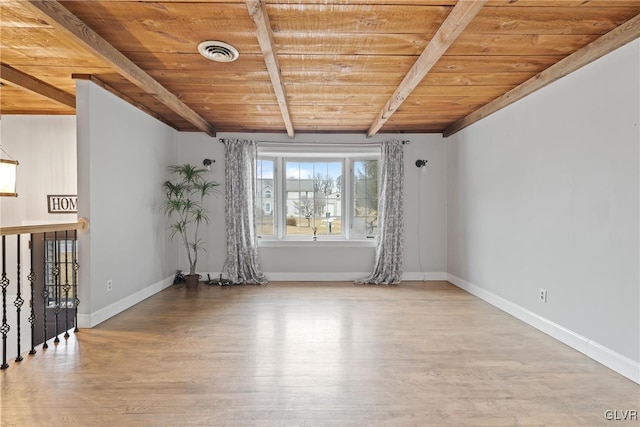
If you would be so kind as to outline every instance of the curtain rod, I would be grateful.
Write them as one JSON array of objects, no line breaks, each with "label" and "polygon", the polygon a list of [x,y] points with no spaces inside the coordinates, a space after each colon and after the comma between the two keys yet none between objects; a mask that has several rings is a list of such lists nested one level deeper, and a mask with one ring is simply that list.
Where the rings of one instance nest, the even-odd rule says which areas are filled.
[{"label": "curtain rod", "polygon": [[[326,142],[300,142],[278,141],[255,140],[256,143],[263,144],[286,144],[309,145],[331,145],[342,146],[363,145],[363,146],[380,144],[380,142],[354,143],[344,142],[346,143]],[[219,142],[224,144],[231,139],[225,138],[219,138]],[[404,145],[408,145],[412,142],[409,140],[403,140],[400,142]]]}]

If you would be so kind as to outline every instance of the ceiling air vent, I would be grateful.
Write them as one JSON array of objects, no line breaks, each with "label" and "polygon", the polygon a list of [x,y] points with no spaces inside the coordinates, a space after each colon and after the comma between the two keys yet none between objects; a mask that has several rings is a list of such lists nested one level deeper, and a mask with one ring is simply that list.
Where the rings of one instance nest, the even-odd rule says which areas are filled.
[{"label": "ceiling air vent", "polygon": [[235,61],[239,57],[239,53],[236,48],[226,43],[219,41],[204,41],[198,45],[198,51],[207,59],[218,62],[230,62]]}]

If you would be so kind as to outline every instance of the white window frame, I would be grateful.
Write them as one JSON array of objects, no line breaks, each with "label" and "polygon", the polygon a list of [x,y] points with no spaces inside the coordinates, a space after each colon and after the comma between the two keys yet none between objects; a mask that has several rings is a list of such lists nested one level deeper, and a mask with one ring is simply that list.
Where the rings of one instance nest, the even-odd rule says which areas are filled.
[{"label": "white window frame", "polygon": [[[355,207],[354,192],[355,194],[354,162],[366,160],[378,160],[378,169],[381,165],[380,146],[376,144],[369,144],[364,148],[360,145],[356,147],[346,144],[338,144],[327,147],[323,144],[311,144],[293,147],[289,144],[270,144],[264,147],[258,144],[258,158],[274,161],[274,180],[272,200],[273,204],[272,214],[274,218],[274,236],[260,236],[259,246],[286,245],[294,245],[298,243],[310,243],[322,245],[327,243],[346,244],[350,243],[367,246],[374,246],[377,238],[357,237],[352,236],[352,221]],[[341,205],[342,231],[341,235],[332,236],[322,235],[314,242],[310,236],[286,236],[287,202],[285,196],[286,171],[285,166],[285,161],[296,162],[330,162],[341,161],[343,165],[342,180],[340,193]]]}]

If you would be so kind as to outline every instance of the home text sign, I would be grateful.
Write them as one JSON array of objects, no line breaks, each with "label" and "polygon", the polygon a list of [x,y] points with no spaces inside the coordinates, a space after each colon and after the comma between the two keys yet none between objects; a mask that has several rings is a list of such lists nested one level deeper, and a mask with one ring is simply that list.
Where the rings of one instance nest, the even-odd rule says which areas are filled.
[{"label": "home text sign", "polygon": [[53,214],[58,213],[77,213],[77,195],[47,195],[48,208],[48,212]]}]

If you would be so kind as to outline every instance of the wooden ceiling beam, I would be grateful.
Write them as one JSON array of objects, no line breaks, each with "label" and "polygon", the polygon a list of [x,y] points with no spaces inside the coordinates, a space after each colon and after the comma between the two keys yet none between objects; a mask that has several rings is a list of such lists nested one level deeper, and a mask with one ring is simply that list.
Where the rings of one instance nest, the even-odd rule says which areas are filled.
[{"label": "wooden ceiling beam", "polygon": [[281,70],[276,53],[273,35],[265,5],[261,0],[247,0],[246,3],[249,14],[256,26],[256,30],[258,41],[262,51],[270,79],[280,108],[287,132],[288,136],[294,138],[294,130],[286,94],[286,90],[282,80]]},{"label": "wooden ceiling beam", "polygon": [[459,0],[440,27],[391,97],[382,109],[366,134],[370,137],[376,134],[384,124],[395,112],[431,69],[470,23],[488,0]]},{"label": "wooden ceiling beam", "polygon": [[88,74],[81,74],[72,74],[72,78],[76,80],[86,80],[90,81],[116,96],[135,107],[158,120],[164,123],[168,126],[178,130],[178,128],[173,124],[160,115],[128,96],[112,87],[112,86],[106,83],[96,76]]},{"label": "wooden ceiling beam", "polygon": [[612,51],[640,37],[640,14],[597,39],[591,43],[563,59],[511,90],[463,118],[458,120],[446,128],[443,133],[443,137],[448,137],[478,121],[525,97],[559,79],[598,59]]},{"label": "wooden ceiling beam", "polygon": [[4,63],[0,63],[0,79],[1,79],[19,88],[27,91],[47,98],[59,104],[70,107],[75,109],[76,105],[75,96],[48,84],[28,74],[22,72]]},{"label": "wooden ceiling beam", "polygon": [[49,24],[69,36],[76,42],[107,63],[115,70],[141,89],[153,96],[173,111],[188,121],[200,130],[211,136],[216,136],[216,129],[201,116],[181,101],[177,97],[100,36],[58,2],[53,0],[47,1],[28,0],[24,5],[45,16]]}]

